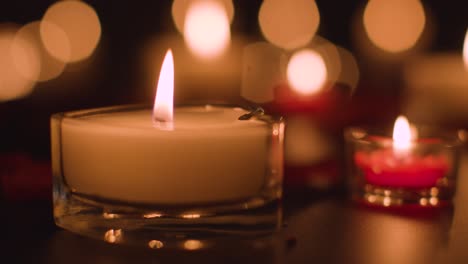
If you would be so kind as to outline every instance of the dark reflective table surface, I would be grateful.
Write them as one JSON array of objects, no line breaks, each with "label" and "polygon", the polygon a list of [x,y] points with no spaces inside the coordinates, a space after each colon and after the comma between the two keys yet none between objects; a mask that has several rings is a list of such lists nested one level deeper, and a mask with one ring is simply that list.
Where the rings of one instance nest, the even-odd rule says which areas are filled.
[{"label": "dark reflective table surface", "polygon": [[457,193],[453,208],[435,211],[425,214],[401,214],[359,206],[349,201],[342,194],[324,193],[320,194],[293,190],[287,190],[283,206],[284,210],[284,226],[281,231],[271,236],[248,239],[223,240],[197,250],[166,250],[112,244],[82,237],[56,227],[53,222],[51,205],[49,201],[41,202],[2,203],[2,253],[4,259],[11,257],[15,263],[187,263],[367,263],[412,263],[468,263],[468,178],[464,177],[468,171],[468,158],[464,158],[461,167]]}]

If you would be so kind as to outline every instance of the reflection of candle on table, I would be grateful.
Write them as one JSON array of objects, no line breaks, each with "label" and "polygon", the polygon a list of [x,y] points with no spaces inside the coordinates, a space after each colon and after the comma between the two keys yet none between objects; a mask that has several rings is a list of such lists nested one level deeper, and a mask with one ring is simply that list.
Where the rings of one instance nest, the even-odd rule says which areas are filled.
[{"label": "reflection of candle on table", "polygon": [[389,148],[384,148],[369,152],[360,151],[356,152],[354,158],[357,166],[362,169],[365,178],[368,183],[378,186],[398,187],[422,188],[435,186],[440,179],[444,177],[449,170],[448,161],[445,156],[436,156],[432,155],[422,156],[415,155],[412,150],[414,144],[424,144],[425,141],[415,141],[415,134],[411,130],[408,121],[403,117],[399,117],[395,123],[392,146]]},{"label": "reflection of candle on table", "polygon": [[[77,192],[102,198],[125,201],[164,204],[188,204],[243,200],[257,195],[265,185],[265,174],[272,162],[267,154],[269,150],[268,138],[275,137],[266,123],[256,119],[238,120],[246,111],[239,108],[209,106],[176,108],[172,119],[172,93],[173,71],[172,55],[170,51],[166,56],[161,72],[153,119],[151,110],[132,110],[112,112],[104,109],[102,113],[80,118],[64,118],[62,122],[61,140],[62,146],[62,170],[67,184]],[[161,97],[170,101],[159,102]],[[279,171],[275,166],[274,170]]]}]

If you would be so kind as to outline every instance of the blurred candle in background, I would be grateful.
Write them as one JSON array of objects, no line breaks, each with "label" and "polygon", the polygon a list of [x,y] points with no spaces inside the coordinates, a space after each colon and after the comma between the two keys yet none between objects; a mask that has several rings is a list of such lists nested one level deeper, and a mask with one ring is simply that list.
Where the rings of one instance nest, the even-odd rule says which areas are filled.
[{"label": "blurred candle in background", "polygon": [[241,94],[247,101],[263,106],[266,111],[285,116],[288,123],[285,136],[285,184],[294,187],[319,189],[324,190],[337,186],[340,181],[338,165],[340,159],[339,155],[338,146],[341,139],[341,113],[337,113],[345,107],[349,96],[356,86],[359,79],[359,70],[353,55],[344,49],[319,36],[315,36],[306,46],[292,50],[286,50],[268,43],[260,42],[249,44],[244,49]]},{"label": "blurred candle in background", "polygon": [[466,104],[468,97],[468,66],[468,56],[467,52],[468,42],[468,29],[464,37],[460,35],[461,45],[458,52],[447,52],[431,53],[426,55],[422,55],[411,60],[405,65],[404,72],[405,82],[407,87],[405,104],[406,112],[414,119],[420,120],[422,122],[459,122],[462,120],[468,120],[468,111]]}]

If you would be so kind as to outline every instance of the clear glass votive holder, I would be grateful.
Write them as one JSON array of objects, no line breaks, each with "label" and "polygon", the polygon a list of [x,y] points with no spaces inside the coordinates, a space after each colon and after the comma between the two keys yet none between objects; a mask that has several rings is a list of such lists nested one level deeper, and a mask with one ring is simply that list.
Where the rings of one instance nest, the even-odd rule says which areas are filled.
[{"label": "clear glass votive holder", "polygon": [[174,123],[170,127],[157,125],[152,120],[152,107],[138,105],[127,105],[54,114],[51,119],[54,218],[58,226],[79,234],[105,240],[110,243],[151,244],[160,247],[183,247],[185,241],[203,241],[228,235],[245,236],[268,234],[277,231],[281,224],[281,207],[283,171],[283,144],[284,124],[281,118],[275,118],[262,113],[254,113],[238,107],[209,105],[177,107],[174,111]]},{"label": "clear glass votive holder", "polygon": [[346,151],[346,159],[348,170],[347,182],[352,199],[357,202],[372,206],[400,208],[435,208],[451,206],[456,189],[456,181],[459,165],[461,148],[465,135],[463,131],[442,131],[432,128],[418,128],[418,139],[413,142],[407,150],[395,150],[392,135],[377,130],[355,127],[345,129]]}]

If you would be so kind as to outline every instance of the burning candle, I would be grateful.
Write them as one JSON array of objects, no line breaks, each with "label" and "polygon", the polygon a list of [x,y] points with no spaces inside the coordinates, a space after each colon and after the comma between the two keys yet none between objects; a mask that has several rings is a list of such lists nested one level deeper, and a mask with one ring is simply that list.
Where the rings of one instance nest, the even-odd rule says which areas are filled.
[{"label": "burning candle", "polygon": [[380,149],[370,153],[362,152],[357,152],[354,157],[357,166],[361,168],[368,183],[380,186],[403,187],[409,187],[420,188],[435,186],[438,180],[442,179],[446,172],[450,169],[447,157],[440,155],[417,156],[411,153],[416,137],[415,132],[411,131],[408,121],[405,117],[401,116],[396,120],[393,132],[393,139],[392,146],[388,148]]},{"label": "burning candle", "polygon": [[115,112],[103,109],[102,113],[79,119],[64,119],[62,125],[62,170],[69,186],[84,194],[117,200],[146,203],[179,204],[214,203],[222,201],[242,200],[254,196],[264,187],[264,171],[269,169],[269,161],[265,155],[268,151],[270,132],[267,125],[257,120],[239,121],[238,117],[246,112],[239,108],[234,108],[211,106],[195,106],[176,108],[174,122],[151,122],[151,111],[146,109],[131,109]]},{"label": "burning candle", "polygon": [[346,136],[350,146],[351,180],[354,194],[364,195],[366,201],[373,203],[381,203],[386,206],[409,203],[418,203],[425,206],[430,205],[435,206],[444,201],[449,201],[453,193],[457,168],[458,148],[460,141],[458,134],[444,133],[440,135],[432,134],[424,129],[423,137],[418,139],[418,131],[416,127],[411,125],[404,116],[399,116],[395,122],[392,138],[371,134],[364,129],[356,128],[348,129]]},{"label": "burning candle", "polygon": [[[151,216],[175,219],[186,218],[187,213],[194,218],[202,218],[206,215],[216,215],[220,207],[227,216],[231,210],[255,209],[278,200],[281,194],[282,168],[282,138],[283,124],[266,115],[247,115],[251,118],[238,118],[250,113],[242,108],[211,105],[178,107],[173,110],[173,67],[172,54],[169,50],[163,62],[153,109],[137,106],[126,106],[77,111],[57,115],[52,118],[52,147],[55,196],[56,220],[59,225],[75,231],[75,226],[69,226],[79,214],[74,206],[91,207],[96,211],[104,211],[106,215],[127,215],[121,210],[124,203],[133,220],[116,224],[131,228],[139,228],[138,223]],[[178,209],[165,210],[171,206]],[[217,224],[224,221],[216,219]],[[93,218],[90,222],[98,222]]]}]

